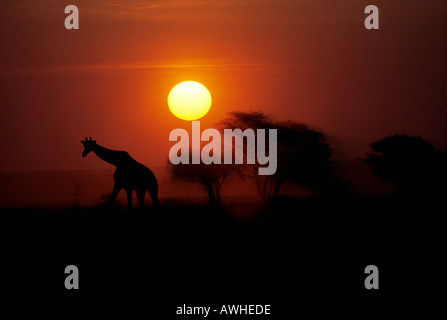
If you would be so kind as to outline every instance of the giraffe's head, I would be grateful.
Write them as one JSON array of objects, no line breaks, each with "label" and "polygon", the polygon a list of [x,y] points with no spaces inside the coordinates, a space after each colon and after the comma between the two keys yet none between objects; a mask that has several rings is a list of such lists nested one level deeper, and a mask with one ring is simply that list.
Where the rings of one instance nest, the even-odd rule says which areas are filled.
[{"label": "giraffe's head", "polygon": [[91,136],[89,139],[85,138],[85,140],[81,140],[81,142],[84,146],[84,150],[82,154],[82,157],[86,157],[89,152],[93,151],[93,150],[96,145],[96,140],[92,140]]}]

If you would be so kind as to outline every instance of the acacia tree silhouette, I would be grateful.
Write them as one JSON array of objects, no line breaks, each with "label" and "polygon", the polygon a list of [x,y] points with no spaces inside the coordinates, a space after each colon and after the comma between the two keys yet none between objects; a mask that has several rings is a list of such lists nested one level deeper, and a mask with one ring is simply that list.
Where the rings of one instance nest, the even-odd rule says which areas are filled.
[{"label": "acacia tree silhouette", "polygon": [[[306,125],[293,121],[273,121],[267,118],[267,116],[259,112],[230,112],[228,118],[221,122],[222,129],[227,128],[239,128],[243,130],[250,128],[254,129],[256,134],[256,129],[277,129],[277,153],[278,157],[277,162],[277,170],[275,174],[270,176],[259,176],[258,173],[259,162],[252,165],[244,165],[246,175],[255,182],[259,195],[264,198],[274,196],[278,196],[281,188],[288,181],[297,185],[302,185],[317,190],[321,190],[331,184],[334,180],[331,175],[332,171],[332,163],[330,159],[332,152],[330,147],[323,133],[311,129]],[[244,151],[246,158],[246,148]],[[266,143],[268,146],[268,138]]]},{"label": "acacia tree silhouette", "polygon": [[127,152],[108,149],[99,145],[91,138],[80,141],[85,146],[81,157],[85,157],[92,151],[102,160],[115,166],[116,170],[113,176],[115,182],[110,200],[110,204],[115,200],[120,190],[125,189],[128,201],[128,210],[132,209],[132,191],[136,192],[140,210],[144,208],[144,197],[147,190],[152,198],[152,203],[155,208],[159,206],[158,193],[158,184],[155,176],[152,171],[132,158]]},{"label": "acacia tree silhouette", "polygon": [[224,183],[230,180],[240,172],[240,167],[229,164],[224,164],[224,152],[223,145],[221,145],[221,149],[217,151],[213,149],[212,153],[214,156],[214,152],[218,152],[219,154],[221,164],[205,164],[201,162],[198,164],[192,164],[192,160],[193,150],[191,142],[188,149],[189,163],[187,164],[180,163],[175,165],[168,160],[171,171],[171,177],[175,180],[180,180],[198,185],[202,190],[206,192],[208,196],[209,204],[214,205],[219,205],[221,202],[221,189]]},{"label": "acacia tree silhouette", "polygon": [[211,205],[220,204],[220,193],[222,186],[234,173],[236,168],[231,165],[221,164],[210,164],[208,165],[201,163],[199,164],[179,164],[175,165],[171,164],[171,173],[173,178],[199,185],[208,195],[209,202]]},{"label": "acacia tree silhouette", "polygon": [[447,168],[446,163],[447,158],[445,153],[438,150],[426,141],[421,136],[417,137],[402,134],[395,134],[376,141],[370,144],[371,152],[367,153],[364,162],[371,166],[373,173],[378,176],[394,185],[399,193],[417,193],[438,192],[446,189]]}]

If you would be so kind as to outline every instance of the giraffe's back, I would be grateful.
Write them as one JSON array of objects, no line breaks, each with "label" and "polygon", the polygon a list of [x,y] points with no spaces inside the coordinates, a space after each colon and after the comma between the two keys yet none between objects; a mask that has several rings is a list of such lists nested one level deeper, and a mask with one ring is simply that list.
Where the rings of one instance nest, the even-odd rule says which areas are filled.
[{"label": "giraffe's back", "polygon": [[149,168],[133,159],[127,152],[123,152],[122,161],[115,171],[114,176],[115,182],[120,184],[124,189],[140,190],[144,189],[146,190],[152,187],[158,188],[157,181],[154,174]]}]

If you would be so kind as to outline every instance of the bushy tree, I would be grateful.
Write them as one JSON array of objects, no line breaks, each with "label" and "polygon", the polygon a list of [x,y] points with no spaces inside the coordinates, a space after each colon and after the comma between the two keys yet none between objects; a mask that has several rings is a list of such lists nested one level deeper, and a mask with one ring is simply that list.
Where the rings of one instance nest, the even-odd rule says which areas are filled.
[{"label": "bushy tree", "polygon": [[[331,163],[330,159],[332,152],[330,147],[323,133],[311,129],[306,125],[293,121],[282,121],[276,122],[269,119],[262,113],[256,112],[232,112],[222,123],[222,128],[239,128],[243,130],[248,128],[257,129],[277,129],[277,170],[275,174],[270,176],[262,176],[258,175],[258,167],[261,165],[257,162],[253,165],[245,165],[245,170],[246,174],[253,179],[256,184],[259,193],[262,197],[278,195],[281,188],[287,181],[297,185],[302,185],[319,191],[329,185],[332,180],[331,175]],[[268,137],[266,137],[266,145],[268,145]]]},{"label": "bushy tree", "polygon": [[279,193],[279,189],[285,182],[289,181],[297,185],[302,185],[312,189],[320,191],[326,187],[331,179],[332,168],[330,159],[332,151],[323,133],[311,129],[307,126],[293,121],[279,122],[273,125],[278,129],[278,168],[276,178],[275,194]]},{"label": "bushy tree", "polygon": [[230,178],[233,173],[235,168],[231,165],[219,164],[212,164],[206,165],[202,163],[198,164],[183,164],[171,165],[172,178],[196,184],[207,193],[210,204],[220,204],[220,192],[223,184]]},{"label": "bushy tree", "polygon": [[370,144],[371,152],[369,152],[364,160],[371,167],[374,174],[393,184],[399,192],[421,192],[426,191],[431,192],[437,190],[445,189],[446,173],[446,155],[427,142],[421,137],[416,137],[403,134],[396,134],[376,141]]}]

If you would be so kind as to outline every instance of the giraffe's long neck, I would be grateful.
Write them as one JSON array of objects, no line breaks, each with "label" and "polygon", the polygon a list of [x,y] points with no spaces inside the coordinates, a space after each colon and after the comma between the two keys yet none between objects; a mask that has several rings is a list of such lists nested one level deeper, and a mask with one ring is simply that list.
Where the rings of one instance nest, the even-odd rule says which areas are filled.
[{"label": "giraffe's long neck", "polygon": [[122,151],[119,151],[108,149],[97,144],[93,150],[93,151],[100,159],[115,166],[118,166],[122,159]]}]

